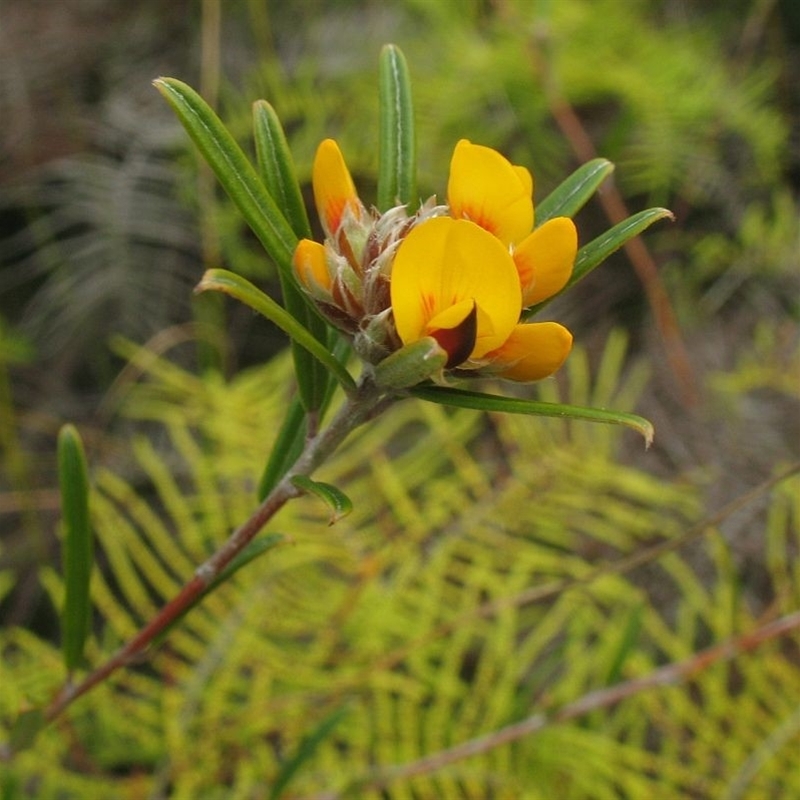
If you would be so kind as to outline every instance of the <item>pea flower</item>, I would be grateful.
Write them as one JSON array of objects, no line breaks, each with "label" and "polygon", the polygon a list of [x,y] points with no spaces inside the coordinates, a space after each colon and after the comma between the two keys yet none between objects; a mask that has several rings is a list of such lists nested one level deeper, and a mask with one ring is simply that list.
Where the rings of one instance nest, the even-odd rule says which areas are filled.
[{"label": "pea flower", "polygon": [[570,218],[552,218],[535,230],[531,174],[492,149],[461,140],[456,146],[451,163],[446,204],[438,205],[433,197],[411,218],[401,205],[382,214],[364,209],[336,142],[325,140],[317,152],[312,176],[316,206],[326,235],[325,244],[301,240],[293,260],[299,279],[329,320],[353,336],[355,349],[373,364],[402,347],[431,337],[446,354],[446,372],[491,374],[517,381],[534,381],[556,372],[571,351],[572,337],[567,329],[555,322],[532,323],[520,322],[523,310],[559,292],[570,277],[577,250],[577,233]]}]

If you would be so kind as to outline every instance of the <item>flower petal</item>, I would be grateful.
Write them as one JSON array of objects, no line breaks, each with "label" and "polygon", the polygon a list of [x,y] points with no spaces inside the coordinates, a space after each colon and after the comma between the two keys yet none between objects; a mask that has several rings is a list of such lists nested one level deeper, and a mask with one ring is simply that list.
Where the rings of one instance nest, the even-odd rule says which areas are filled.
[{"label": "flower petal", "polygon": [[315,203],[326,237],[335,235],[341,224],[345,211],[349,207],[356,218],[361,218],[363,211],[363,207],[359,199],[351,176],[337,143],[332,139],[325,139],[318,147],[313,165],[312,180]]},{"label": "flower petal", "polygon": [[293,265],[298,278],[301,283],[314,297],[330,297],[332,282],[330,273],[328,269],[326,254],[324,246],[317,242],[303,238],[298,243],[293,256]]},{"label": "flower petal", "polygon": [[485,355],[492,362],[486,370],[500,377],[520,382],[535,381],[551,375],[564,363],[571,349],[573,335],[560,324],[552,322],[518,324],[502,347]]},{"label": "flower petal", "polygon": [[577,232],[573,221],[566,217],[556,217],[546,222],[527,236],[514,250],[513,257],[519,273],[523,296],[523,307],[528,307],[552,296],[563,288],[571,276],[577,252]]},{"label": "flower petal", "polygon": [[501,345],[508,337],[518,321],[521,308],[521,294],[516,269],[510,255],[499,240],[471,222],[439,216],[422,222],[412,229],[399,247],[392,266],[390,290],[396,328],[401,340],[406,344],[432,334],[435,329],[454,327],[465,319],[474,302],[477,327],[474,347],[469,355],[479,357]]},{"label": "flower petal", "polygon": [[533,227],[532,177],[526,168],[513,165],[503,156],[493,149],[471,143],[464,138],[457,143],[451,162],[448,189],[448,202],[452,217],[459,219],[468,219],[496,236],[507,246],[523,239]]}]

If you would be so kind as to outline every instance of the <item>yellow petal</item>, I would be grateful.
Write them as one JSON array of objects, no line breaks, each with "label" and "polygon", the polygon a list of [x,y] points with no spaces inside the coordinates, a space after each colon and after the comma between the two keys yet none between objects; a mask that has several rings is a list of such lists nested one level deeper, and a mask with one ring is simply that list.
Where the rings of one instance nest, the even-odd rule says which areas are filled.
[{"label": "yellow petal", "polygon": [[498,349],[487,354],[485,358],[493,360],[488,370],[500,377],[522,382],[539,380],[552,374],[564,363],[571,349],[572,343],[572,335],[565,327],[554,322],[530,323],[517,325],[507,341]]},{"label": "yellow petal", "polygon": [[514,171],[522,184],[526,197],[532,198],[533,194],[533,179],[529,170],[522,166],[512,165]]},{"label": "yellow petal", "polygon": [[448,307],[438,313],[428,321],[426,328],[431,331],[454,328],[461,324],[473,310],[475,306],[475,302],[471,299],[465,299],[453,305]]},{"label": "yellow petal", "polygon": [[510,255],[499,240],[471,222],[444,217],[438,217],[422,222],[412,229],[399,247],[392,266],[391,281],[391,300],[397,332],[405,345],[429,335],[436,329],[454,327],[465,319],[473,305],[476,311],[477,329],[471,356],[478,357],[500,346],[508,337],[518,321],[521,308],[521,294],[516,269]]},{"label": "yellow petal", "polygon": [[448,189],[448,201],[452,217],[459,219],[468,219],[495,235],[507,246],[523,239],[530,231],[533,225],[532,177],[526,168],[513,165],[498,152],[490,148],[473,144],[463,138],[456,146],[451,162]]},{"label": "yellow petal", "polygon": [[332,139],[325,139],[318,147],[313,165],[312,180],[315,204],[326,235],[333,236],[338,230],[347,207],[359,218],[363,207],[359,199],[351,176],[337,143]]},{"label": "yellow petal", "polygon": [[322,292],[329,295],[331,290],[332,283],[327,264],[325,249],[322,244],[308,239],[301,239],[298,244],[293,255],[293,266],[300,282],[311,294],[317,296]]},{"label": "yellow petal", "polygon": [[523,307],[531,306],[554,295],[564,287],[571,276],[577,252],[577,232],[573,221],[566,217],[556,217],[546,222],[530,234],[514,249],[513,257],[519,273],[523,296]]}]

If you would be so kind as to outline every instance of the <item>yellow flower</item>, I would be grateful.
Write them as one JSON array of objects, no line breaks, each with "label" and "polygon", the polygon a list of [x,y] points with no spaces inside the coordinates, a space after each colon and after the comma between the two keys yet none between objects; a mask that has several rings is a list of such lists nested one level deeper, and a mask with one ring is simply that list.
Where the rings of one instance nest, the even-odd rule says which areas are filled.
[{"label": "yellow flower", "polygon": [[523,299],[521,304],[526,308],[552,296],[565,286],[571,274],[577,251],[577,233],[573,221],[566,217],[554,217],[533,231],[534,209],[532,198],[533,180],[527,169],[513,165],[497,151],[462,139],[456,146],[451,162],[448,190],[448,203],[452,217],[470,220],[496,236],[509,248],[519,273]]},{"label": "yellow flower", "polygon": [[519,318],[521,306],[520,286],[515,266],[507,251],[498,240],[470,221],[439,217],[424,222],[413,228],[399,247],[392,266],[391,284],[391,303],[398,335],[405,345],[431,335],[449,354],[448,368],[460,365],[469,358],[479,358],[503,345],[511,334]]},{"label": "yellow flower", "polygon": [[448,354],[447,368],[475,369],[517,381],[535,381],[557,371],[569,353],[573,341],[569,330],[556,323],[519,323],[522,309],[553,295],[568,282],[577,249],[577,236],[571,219],[555,218],[531,233],[533,223],[532,178],[526,169],[514,166],[496,151],[461,140],[455,148],[448,187],[449,216],[420,221],[400,244],[391,271],[391,301],[397,333],[405,345],[429,336],[435,338]]},{"label": "yellow flower", "polygon": [[315,201],[325,234],[324,244],[302,239],[293,256],[297,277],[328,319],[352,337],[356,351],[367,361],[376,364],[401,347],[432,337],[446,355],[445,369],[473,370],[519,381],[537,380],[556,371],[571,349],[572,335],[558,323],[519,323],[523,309],[557,293],[569,279],[577,248],[576,228],[568,218],[553,219],[531,232],[534,220],[531,175],[525,168],[514,166],[496,151],[461,140],[456,147],[451,164],[447,206],[428,201],[411,219],[402,206],[380,214],[365,210],[337,144],[327,139],[317,149],[312,176]]}]

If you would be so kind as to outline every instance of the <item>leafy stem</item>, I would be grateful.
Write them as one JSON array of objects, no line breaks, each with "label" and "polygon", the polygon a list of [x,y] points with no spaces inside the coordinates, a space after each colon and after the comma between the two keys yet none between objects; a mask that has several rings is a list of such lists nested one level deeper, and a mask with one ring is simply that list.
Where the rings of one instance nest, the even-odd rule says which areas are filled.
[{"label": "leafy stem", "polygon": [[305,490],[294,481],[300,476],[308,477],[322,464],[357,427],[382,412],[394,399],[376,386],[368,375],[361,380],[352,394],[348,396],[328,425],[307,440],[298,458],[250,516],[205,562],[198,567],[176,596],[171,600],[132,638],[107,660],[77,683],[67,682],[42,714],[42,725],[54,720],[76,700],[104,681],[113,673],[137,659],[169,628],[204,597],[208,590],[218,583],[225,570],[287,502],[303,494]]}]

